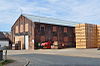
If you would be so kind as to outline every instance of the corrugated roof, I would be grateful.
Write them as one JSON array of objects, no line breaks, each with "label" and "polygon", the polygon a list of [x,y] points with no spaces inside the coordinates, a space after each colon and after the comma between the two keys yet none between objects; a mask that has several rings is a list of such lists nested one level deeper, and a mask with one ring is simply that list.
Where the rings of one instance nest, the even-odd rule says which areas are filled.
[{"label": "corrugated roof", "polygon": [[79,22],[75,22],[62,20],[51,18],[43,17],[31,15],[25,14],[21,14],[24,16],[29,19],[33,22],[37,22],[49,24],[61,25],[66,26],[76,26],[74,25],[79,24]]}]

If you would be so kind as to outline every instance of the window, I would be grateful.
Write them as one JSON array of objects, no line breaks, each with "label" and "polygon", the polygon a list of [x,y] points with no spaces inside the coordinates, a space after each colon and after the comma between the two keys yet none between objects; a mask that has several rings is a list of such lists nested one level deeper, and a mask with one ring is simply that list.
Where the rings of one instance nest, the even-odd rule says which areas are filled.
[{"label": "window", "polygon": [[68,33],[67,32],[63,32],[65,33],[62,35],[67,36],[68,36]]},{"label": "window", "polygon": [[67,42],[68,41],[68,37],[64,37],[64,42]]},{"label": "window", "polygon": [[55,35],[53,38],[53,41],[57,41],[57,37]]},{"label": "window", "polygon": [[45,31],[45,26],[43,25],[40,26],[40,31],[43,32]]},{"label": "window", "polygon": [[70,34],[69,37],[73,37],[74,36]]},{"label": "window", "polygon": [[73,33],[75,33],[75,29],[71,29],[73,30]]},{"label": "window", "polygon": [[57,31],[57,27],[55,26],[53,26],[53,32],[56,32]]},{"label": "window", "polygon": [[16,26],[15,29],[15,33],[18,33],[18,26]]},{"label": "window", "polygon": [[23,32],[24,28],[23,30],[23,24],[21,24],[20,27],[20,32]]},{"label": "window", "polygon": [[27,22],[25,25],[25,32],[28,32],[29,27]]},{"label": "window", "polygon": [[49,31],[51,30],[51,26],[49,24],[47,27]]},{"label": "window", "polygon": [[64,32],[67,32],[67,27],[64,27]]},{"label": "window", "polygon": [[40,37],[41,42],[45,41],[45,36],[41,36],[41,39]]},{"label": "window", "polygon": [[53,36],[57,36],[57,32],[53,32]]},{"label": "window", "polygon": [[40,25],[40,33],[41,35],[45,35],[45,26],[44,25]]},{"label": "window", "polygon": [[40,27],[42,28],[39,30],[44,31],[44,27]]}]

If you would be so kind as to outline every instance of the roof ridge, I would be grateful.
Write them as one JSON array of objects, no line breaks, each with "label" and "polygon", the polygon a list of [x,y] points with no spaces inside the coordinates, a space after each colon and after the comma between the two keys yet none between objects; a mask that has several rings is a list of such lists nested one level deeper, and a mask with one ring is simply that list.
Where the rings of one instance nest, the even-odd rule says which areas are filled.
[{"label": "roof ridge", "polygon": [[[67,21],[68,20],[64,20],[55,18],[50,17],[52,18],[48,17],[40,16],[28,14],[22,14],[24,17],[24,15],[33,16],[37,17],[50,19],[63,21]],[[68,22],[76,23],[80,23],[81,22],[69,21]]]},{"label": "roof ridge", "polygon": [[69,21],[65,20],[62,20],[54,18],[46,17],[33,15],[27,14],[20,14],[23,16],[29,19],[33,22],[37,22],[50,24],[60,25],[67,26],[75,26],[77,24],[81,24],[78,22]]}]

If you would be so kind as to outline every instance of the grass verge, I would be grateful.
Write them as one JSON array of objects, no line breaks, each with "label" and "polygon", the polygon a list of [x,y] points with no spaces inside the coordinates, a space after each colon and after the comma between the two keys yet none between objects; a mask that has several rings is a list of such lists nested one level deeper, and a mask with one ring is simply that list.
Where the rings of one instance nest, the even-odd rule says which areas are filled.
[{"label": "grass verge", "polygon": [[15,61],[13,60],[7,59],[9,60],[6,60],[0,61],[0,66],[1,66],[5,65],[9,63],[13,63]]}]

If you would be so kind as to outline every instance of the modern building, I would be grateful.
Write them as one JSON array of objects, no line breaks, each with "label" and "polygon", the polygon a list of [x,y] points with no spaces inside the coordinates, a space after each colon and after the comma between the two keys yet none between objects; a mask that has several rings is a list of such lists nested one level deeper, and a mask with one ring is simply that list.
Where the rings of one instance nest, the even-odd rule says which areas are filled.
[{"label": "modern building", "polygon": [[74,22],[61,20],[49,18],[36,16],[32,15],[22,14],[16,21],[12,27],[11,29],[12,37],[12,42],[15,44],[12,46],[15,46],[15,49],[35,49],[39,48],[38,45],[38,43],[46,41],[53,41],[58,44],[58,48],[62,48],[75,47],[76,44],[75,39],[75,25],[80,23]]}]

